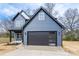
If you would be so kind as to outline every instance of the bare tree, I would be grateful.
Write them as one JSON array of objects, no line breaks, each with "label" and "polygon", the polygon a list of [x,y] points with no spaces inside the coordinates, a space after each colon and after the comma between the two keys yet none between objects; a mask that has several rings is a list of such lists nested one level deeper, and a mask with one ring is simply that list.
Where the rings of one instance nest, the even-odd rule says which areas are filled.
[{"label": "bare tree", "polygon": [[44,4],[48,12],[52,15],[57,15],[58,13],[58,12],[54,10],[55,4],[56,3],[46,3]]},{"label": "bare tree", "polygon": [[3,20],[1,24],[0,22],[1,27],[2,26],[7,32],[10,27],[11,25],[12,27],[12,21],[10,20]]},{"label": "bare tree", "polygon": [[78,9],[74,8],[76,9],[72,9],[70,8],[66,10],[63,17],[60,17],[59,19],[63,24],[66,28],[66,29],[63,34],[64,34],[65,37],[70,40],[78,40],[79,36],[78,38],[78,31],[76,33],[77,28],[78,30],[79,23],[79,14]]},{"label": "bare tree", "polygon": [[64,17],[60,17],[60,20],[68,30],[72,31],[77,28],[78,28],[79,20],[79,14],[78,9],[72,9],[70,8],[66,10],[64,14]]},{"label": "bare tree", "polygon": [[31,11],[30,7],[29,9],[28,7],[25,12],[29,15],[30,15]]},{"label": "bare tree", "polygon": [[37,10],[39,9],[33,9],[32,12],[32,16]]}]

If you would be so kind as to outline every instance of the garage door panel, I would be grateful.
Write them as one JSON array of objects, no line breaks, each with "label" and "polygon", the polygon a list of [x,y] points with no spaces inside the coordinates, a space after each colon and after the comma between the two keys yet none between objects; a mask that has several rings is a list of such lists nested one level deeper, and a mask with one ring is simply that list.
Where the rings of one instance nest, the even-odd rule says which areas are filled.
[{"label": "garage door panel", "polygon": [[49,43],[53,43],[56,44],[56,37],[53,36],[56,36],[56,33],[54,34],[50,32],[28,32],[28,45],[49,45]]},{"label": "garage door panel", "polygon": [[49,40],[37,39],[33,39],[35,40],[30,40],[29,45],[48,45],[47,41]]}]

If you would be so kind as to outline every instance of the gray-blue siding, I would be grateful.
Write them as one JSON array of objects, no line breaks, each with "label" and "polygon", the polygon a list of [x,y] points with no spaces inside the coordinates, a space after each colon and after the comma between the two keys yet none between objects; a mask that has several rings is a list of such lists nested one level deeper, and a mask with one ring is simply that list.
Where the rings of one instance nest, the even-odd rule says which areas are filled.
[{"label": "gray-blue siding", "polygon": [[14,26],[13,24],[14,29],[21,29],[25,23],[25,19],[20,15],[14,20]]},{"label": "gray-blue siding", "polygon": [[[45,15],[45,20],[38,20],[38,16],[39,14],[25,27],[25,28],[23,32],[24,40],[24,44],[27,45],[27,32],[30,31],[57,31],[57,46],[61,46],[62,42],[62,36],[61,38],[62,33],[62,29],[55,21],[51,21],[53,20],[46,14]],[[41,12],[42,12],[42,11],[41,10]]]},{"label": "gray-blue siding", "polygon": [[[17,30],[17,29],[21,29],[24,26],[25,23],[25,19],[21,15],[17,16],[17,18],[14,21],[13,27],[12,28]],[[16,33],[14,33],[14,39],[17,41],[19,39],[17,38],[17,34]],[[20,24],[20,27],[19,27],[19,24]],[[20,23],[18,24],[18,23]],[[18,25],[17,25],[18,24]]]}]

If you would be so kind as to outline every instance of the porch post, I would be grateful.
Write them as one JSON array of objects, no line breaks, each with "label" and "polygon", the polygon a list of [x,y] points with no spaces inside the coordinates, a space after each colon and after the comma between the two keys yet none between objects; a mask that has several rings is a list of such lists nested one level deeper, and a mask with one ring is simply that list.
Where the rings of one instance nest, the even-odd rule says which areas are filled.
[{"label": "porch post", "polygon": [[10,33],[10,43],[12,38],[11,37],[11,30]]}]

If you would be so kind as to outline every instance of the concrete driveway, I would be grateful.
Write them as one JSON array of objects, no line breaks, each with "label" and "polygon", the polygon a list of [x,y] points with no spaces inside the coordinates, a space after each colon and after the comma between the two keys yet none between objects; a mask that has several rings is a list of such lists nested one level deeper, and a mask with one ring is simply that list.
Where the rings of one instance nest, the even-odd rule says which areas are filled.
[{"label": "concrete driveway", "polygon": [[50,46],[29,46],[25,47],[22,47],[14,51],[4,54],[4,56],[71,56],[74,55],[67,52],[64,51],[63,48],[59,47],[55,47],[54,45],[54,47]]}]

